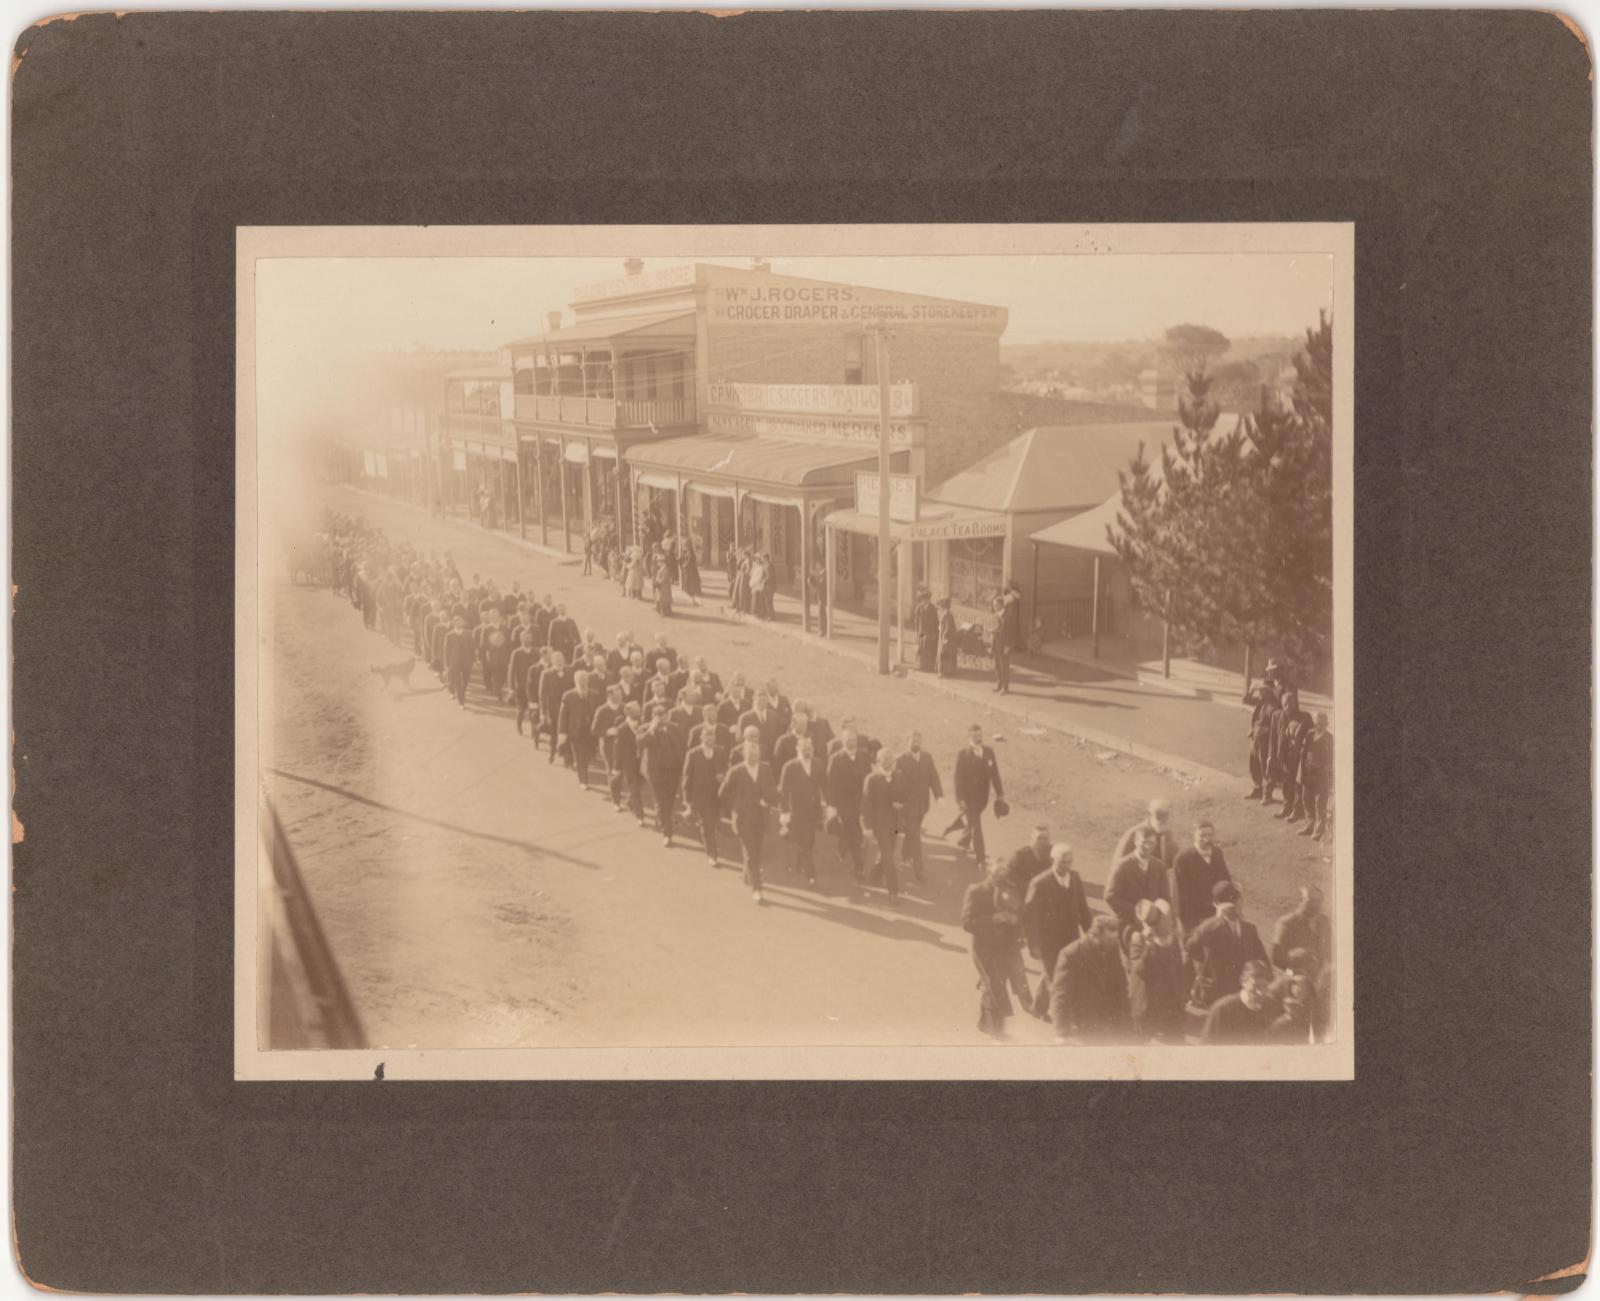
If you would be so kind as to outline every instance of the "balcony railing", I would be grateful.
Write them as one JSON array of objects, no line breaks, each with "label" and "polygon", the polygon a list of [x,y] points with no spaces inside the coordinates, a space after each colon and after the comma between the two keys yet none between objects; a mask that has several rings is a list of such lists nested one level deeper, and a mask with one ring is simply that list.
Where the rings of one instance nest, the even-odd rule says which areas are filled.
[{"label": "balcony railing", "polygon": [[449,435],[458,438],[501,439],[506,436],[506,421],[501,417],[454,411],[445,411],[444,428]]},{"label": "balcony railing", "polygon": [[644,428],[653,424],[660,427],[693,423],[695,416],[695,404],[692,396],[643,399],[625,399],[517,394],[516,399],[516,414],[519,419],[591,428]]}]

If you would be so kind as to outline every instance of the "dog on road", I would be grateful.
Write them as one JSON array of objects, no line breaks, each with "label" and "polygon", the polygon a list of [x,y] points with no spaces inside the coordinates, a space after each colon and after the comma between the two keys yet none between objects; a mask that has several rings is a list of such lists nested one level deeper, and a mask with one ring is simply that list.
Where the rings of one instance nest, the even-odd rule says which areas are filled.
[{"label": "dog on road", "polygon": [[397,683],[406,689],[410,689],[410,679],[416,663],[415,658],[411,657],[404,660],[387,664],[371,666],[371,672],[380,679],[380,686],[386,690],[390,689],[392,684]]}]

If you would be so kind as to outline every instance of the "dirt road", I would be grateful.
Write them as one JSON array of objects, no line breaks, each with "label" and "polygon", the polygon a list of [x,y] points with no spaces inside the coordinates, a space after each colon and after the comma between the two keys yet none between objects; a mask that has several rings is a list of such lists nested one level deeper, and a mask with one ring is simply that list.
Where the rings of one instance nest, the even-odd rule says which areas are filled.
[{"label": "dirt road", "polygon": [[[507,712],[479,693],[461,711],[423,666],[406,694],[387,695],[369,669],[406,653],[363,625],[345,599],[265,574],[266,636],[274,651],[262,712],[268,782],[375,1047],[593,1046],[611,1044],[963,1044],[977,1042],[975,978],[958,909],[976,870],[937,838],[928,841],[930,881],[911,885],[898,908],[853,885],[819,841],[820,883],[814,889],[770,865],[767,907],[754,906],[734,866],[710,869],[695,844],[670,850],[519,737]],[[1237,798],[1057,734],[1021,735],[1008,717],[983,711],[703,608],[663,622],[646,604],[625,601],[611,584],[478,531],[341,489],[326,489],[327,501],[425,549],[451,549],[460,568],[555,596],[607,642],[623,626],[647,640],[659,627],[682,652],[705,655],[724,677],[741,670],[754,682],[775,675],[791,698],[808,697],[835,723],[854,715],[872,735],[896,739],[919,727],[946,780],[969,721],[991,730],[1014,813],[990,829],[991,853],[1011,851],[1039,820],[1077,848],[1077,865],[1097,900],[1113,843],[1155,794],[1172,799],[1180,829],[1202,814],[1214,818],[1250,915],[1266,934],[1304,880],[1328,885],[1326,852]],[[1047,1027],[1020,1016],[1012,1025],[1020,1042],[1048,1041]],[[926,819],[932,833],[951,819],[948,801]],[[785,862],[782,842],[772,843],[768,859]]]}]

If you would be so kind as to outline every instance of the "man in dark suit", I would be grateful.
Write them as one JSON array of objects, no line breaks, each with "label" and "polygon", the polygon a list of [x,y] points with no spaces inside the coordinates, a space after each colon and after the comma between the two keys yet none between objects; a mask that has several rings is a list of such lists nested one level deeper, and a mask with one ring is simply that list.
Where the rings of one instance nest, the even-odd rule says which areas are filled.
[{"label": "man in dark suit", "polygon": [[1241,970],[1238,990],[1217,1000],[1211,1007],[1200,1036],[1201,1043],[1238,1045],[1260,1043],[1267,1040],[1281,1009],[1269,993],[1270,971],[1264,962],[1252,960],[1245,963]]},{"label": "man in dark suit", "polygon": [[642,748],[640,742],[642,727],[642,712],[637,702],[627,701],[624,705],[624,718],[617,730],[614,752],[615,769],[622,789],[626,792],[628,810],[642,828],[645,824],[642,797],[643,775],[641,770]]},{"label": "man in dark suit", "polygon": [[654,644],[645,654],[645,667],[652,676],[662,671],[662,665],[665,664],[665,673],[669,674],[675,669],[677,662],[677,653],[668,643],[665,633],[657,633],[654,638]]},{"label": "man in dark suit", "polygon": [[548,641],[552,648],[562,654],[565,659],[570,660],[580,643],[580,634],[576,621],[568,616],[564,605],[556,606],[555,615],[550,621],[548,631]]},{"label": "man in dark suit", "polygon": [[1049,870],[1052,862],[1053,843],[1048,825],[1040,823],[1034,826],[1030,842],[1013,852],[1006,864],[1005,871],[1012,883],[1025,895],[1035,878],[1042,872]]},{"label": "man in dark suit", "polygon": [[1174,905],[1181,937],[1186,938],[1197,927],[1213,915],[1213,889],[1218,883],[1232,879],[1221,848],[1216,845],[1214,825],[1203,818],[1194,825],[1194,844],[1177,855],[1173,868]]},{"label": "man in dark suit", "polygon": [[667,722],[678,735],[680,745],[686,753],[691,732],[697,727],[701,719],[701,700],[698,690],[690,688],[680,693],[675,704],[667,712]]},{"label": "man in dark suit", "polygon": [[611,680],[617,680],[622,668],[630,663],[631,652],[633,648],[633,640],[631,632],[625,631],[617,634],[614,648],[607,653],[607,670]]},{"label": "man in dark suit", "polygon": [[921,671],[930,673],[936,671],[939,634],[939,610],[933,601],[931,592],[923,588],[918,604],[913,612],[913,621],[918,636],[918,666]]},{"label": "man in dark suit", "polygon": [[700,713],[701,721],[692,728],[689,735],[688,742],[690,750],[700,747],[702,735],[709,731],[713,739],[713,748],[720,753],[725,763],[728,758],[736,740],[734,732],[718,720],[718,707],[710,702],[702,705]]},{"label": "man in dark suit", "polygon": [[553,764],[558,751],[559,717],[562,700],[573,684],[567,670],[564,655],[553,650],[549,664],[541,675],[539,686],[539,702],[542,724],[549,738],[549,763]]},{"label": "man in dark suit", "polygon": [[942,786],[931,755],[923,749],[923,739],[920,732],[911,732],[907,751],[896,760],[893,777],[895,799],[901,810],[901,856],[911,866],[915,881],[923,881],[925,877],[922,843],[922,824],[933,800],[943,800]]},{"label": "man in dark suit", "polygon": [[1022,899],[1002,870],[996,868],[966,890],[963,900],[961,919],[963,929],[972,935],[972,956],[979,975],[980,1007],[978,1027],[981,1032],[994,1038],[1004,1038],[1006,1021],[1014,1012],[1007,988],[1009,968],[1020,938]]},{"label": "man in dark suit", "polygon": [[1269,682],[1263,682],[1246,693],[1245,702],[1252,705],[1251,719],[1247,732],[1249,739],[1248,765],[1253,786],[1245,798],[1270,802],[1270,791],[1266,788],[1268,758],[1270,750],[1272,716],[1278,705],[1278,692]]},{"label": "man in dark suit", "polygon": [[1247,961],[1266,962],[1266,953],[1255,927],[1243,919],[1240,909],[1241,892],[1233,881],[1218,882],[1213,891],[1215,915],[1196,929],[1187,946],[1188,961],[1193,974],[1191,1001],[1199,1008],[1209,1010],[1219,999],[1238,992],[1241,974]]},{"label": "man in dark suit", "polygon": [[809,719],[803,711],[797,709],[791,717],[788,730],[778,737],[773,749],[772,763],[775,771],[780,774],[780,785],[782,771],[798,754],[800,740],[809,735],[808,727]]},{"label": "man in dark suit", "polygon": [[685,759],[681,784],[685,802],[694,820],[698,823],[708,863],[714,868],[717,863],[717,837],[721,822],[720,793],[726,762],[726,750],[716,744],[715,726],[699,728],[695,748],[690,750]]},{"label": "man in dark suit", "polygon": [[773,710],[778,714],[780,721],[779,735],[790,728],[794,710],[789,698],[782,693],[778,681],[770,677],[765,685],[764,692]]},{"label": "man in dark suit", "polygon": [[1107,880],[1103,897],[1123,927],[1135,926],[1137,922],[1137,908],[1140,901],[1166,897],[1164,876],[1154,858],[1155,834],[1149,827],[1135,828],[1134,852],[1116,862]]},{"label": "man in dark suit", "polygon": [[452,620],[451,628],[444,638],[443,657],[449,689],[460,707],[464,708],[467,683],[473,659],[473,646],[470,635],[467,631],[464,616],[457,614]]},{"label": "man in dark suit", "polygon": [[1136,839],[1142,829],[1148,829],[1154,837],[1150,855],[1159,879],[1156,883],[1160,897],[1169,897],[1170,876],[1177,852],[1176,840],[1172,827],[1171,803],[1160,797],[1149,801],[1145,818],[1126,831],[1120,838],[1111,856],[1111,867],[1134,854]]},{"label": "man in dark suit", "polygon": [[989,804],[990,796],[1003,797],[1003,789],[993,748],[984,744],[981,725],[973,724],[969,729],[969,743],[956,757],[953,781],[955,799],[961,810],[965,827],[962,844],[970,843],[973,854],[980,865],[987,862],[981,817]]},{"label": "man in dark suit", "polygon": [[1306,806],[1306,824],[1299,834],[1320,840],[1328,833],[1328,807],[1334,781],[1334,745],[1326,712],[1317,712],[1312,731],[1303,744],[1300,765],[1300,779]]},{"label": "man in dark suit", "polygon": [[761,865],[767,809],[777,804],[779,799],[770,766],[762,761],[759,742],[745,742],[741,762],[730,767],[724,777],[720,793],[721,804],[733,819],[735,832],[741,844],[745,861],[745,882],[752,890],[752,897],[757,904],[763,903]]},{"label": "man in dark suit", "polygon": [[524,627],[519,630],[517,647],[513,650],[508,666],[507,674],[517,708],[516,726],[519,735],[523,734],[523,723],[530,713],[527,674],[538,657],[533,645],[533,635],[531,629]]},{"label": "man in dark suit", "polygon": [[644,753],[645,769],[654,800],[659,829],[663,836],[663,846],[672,847],[674,814],[684,767],[685,751],[677,732],[669,722],[666,709],[658,704],[654,709],[650,724],[640,738]]},{"label": "man in dark suit", "polygon": [[562,695],[557,722],[558,745],[565,747],[582,787],[586,787],[588,769],[596,745],[591,726],[596,703],[589,691],[589,675],[586,669],[574,673],[572,687]]},{"label": "man in dark suit", "polygon": [[622,779],[616,765],[615,749],[618,729],[623,726],[626,715],[620,685],[612,684],[606,688],[605,702],[595,712],[592,722],[592,729],[597,742],[605,773],[608,792],[614,807],[621,808]]},{"label": "man in dark suit", "polygon": [[766,690],[757,694],[754,707],[741,716],[737,723],[738,730],[742,736],[752,725],[758,729],[764,760],[769,762],[773,759],[777,742],[786,729],[787,724],[777,709],[772,698]]},{"label": "man in dark suit", "polygon": [[808,735],[798,739],[796,756],[784,765],[779,780],[781,811],[793,851],[793,869],[810,884],[815,885],[814,842],[823,818],[823,769],[816,757],[814,744]]},{"label": "man in dark suit", "polygon": [[747,686],[743,674],[735,674],[729,681],[728,686],[719,705],[719,721],[731,728],[736,726],[743,715],[754,706],[754,695]]},{"label": "man in dark suit", "polygon": [[1332,938],[1330,920],[1322,908],[1323,896],[1319,887],[1307,884],[1300,887],[1300,899],[1297,906],[1278,920],[1271,950],[1271,961],[1278,970],[1287,970],[1291,965],[1289,955],[1297,949],[1307,950],[1316,958],[1319,969],[1332,959]]},{"label": "man in dark suit", "polygon": [[1073,1039],[1083,1042],[1112,1042],[1129,1035],[1129,1002],[1126,978],[1120,951],[1117,919],[1103,915],[1095,917],[1088,932],[1058,954],[1050,995],[1052,1018],[1058,1044]]},{"label": "man in dark suit", "polygon": [[1022,644],[1020,591],[1014,581],[1009,583],[1003,595],[996,598],[993,649],[996,677],[995,692],[1009,695],[1012,655]]},{"label": "man in dark suit", "polygon": [[1034,1014],[1042,1019],[1049,1017],[1051,984],[1060,952],[1089,930],[1093,919],[1081,878],[1073,867],[1073,851],[1070,845],[1060,843],[1051,846],[1049,867],[1035,876],[1025,892],[1022,915],[1024,932],[1030,954],[1043,965],[1043,974],[1034,999]]},{"label": "man in dark suit", "polygon": [[895,839],[898,827],[898,819],[894,801],[892,776],[895,756],[886,745],[880,751],[864,782],[862,803],[863,821],[872,832],[877,851],[877,861],[869,877],[871,883],[884,885],[890,904],[899,901],[898,875],[895,859]]},{"label": "man in dark suit", "polygon": [[859,745],[859,735],[853,727],[847,725],[842,733],[840,749],[831,756],[828,764],[826,784],[826,797],[839,822],[836,851],[841,863],[848,864],[855,879],[860,881],[864,872],[861,803],[870,762]]}]

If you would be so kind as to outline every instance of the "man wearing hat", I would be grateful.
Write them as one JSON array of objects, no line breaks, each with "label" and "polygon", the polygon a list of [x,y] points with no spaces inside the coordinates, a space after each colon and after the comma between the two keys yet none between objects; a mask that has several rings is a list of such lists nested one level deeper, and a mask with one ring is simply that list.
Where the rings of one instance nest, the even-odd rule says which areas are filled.
[{"label": "man wearing hat", "polygon": [[939,636],[939,611],[932,598],[931,590],[925,587],[919,589],[917,605],[913,611],[913,625],[917,631],[918,666],[921,671],[930,673],[936,671]]},{"label": "man wearing hat", "polygon": [[1193,977],[1191,1003],[1207,1011],[1220,999],[1239,991],[1242,970],[1247,962],[1256,961],[1266,964],[1267,956],[1255,926],[1243,919],[1240,910],[1241,891],[1233,881],[1217,882],[1213,890],[1215,915],[1197,928],[1189,940],[1187,954]]},{"label": "man wearing hat", "polygon": [[1253,789],[1244,798],[1255,800],[1263,798],[1267,774],[1267,763],[1270,747],[1272,717],[1279,700],[1277,689],[1269,682],[1264,682],[1247,693],[1245,700],[1253,706],[1248,733],[1250,745],[1248,760]]}]

